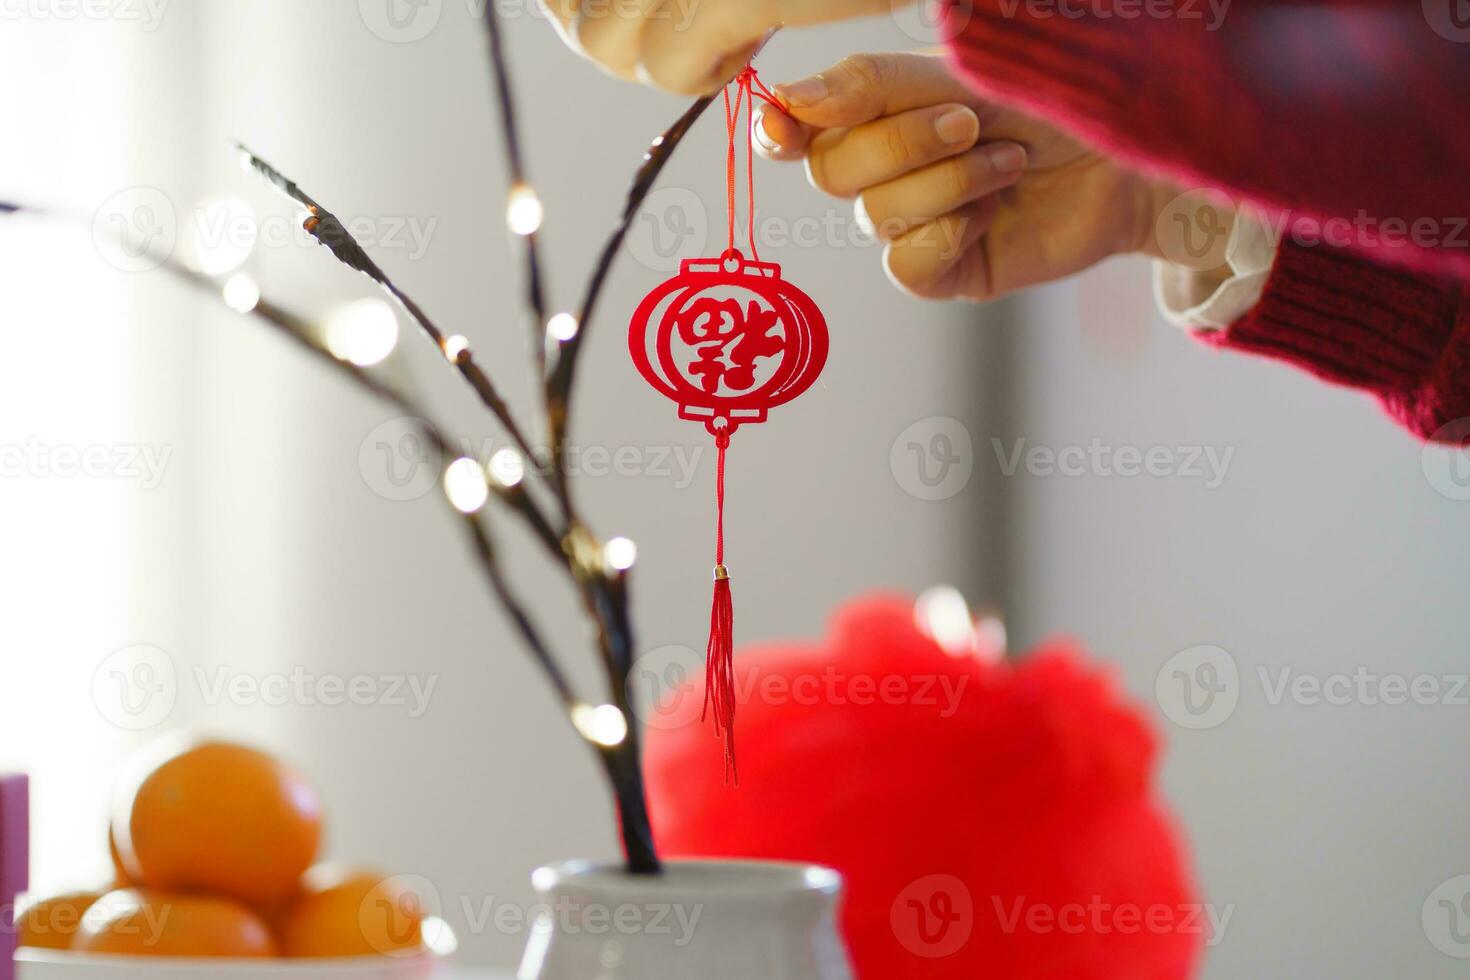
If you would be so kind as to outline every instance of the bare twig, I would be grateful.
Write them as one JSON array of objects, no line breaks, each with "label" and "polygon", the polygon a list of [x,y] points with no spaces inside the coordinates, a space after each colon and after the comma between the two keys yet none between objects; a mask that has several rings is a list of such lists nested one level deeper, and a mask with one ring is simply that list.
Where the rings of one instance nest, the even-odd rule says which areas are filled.
[{"label": "bare twig", "polygon": [[[250,315],[266,323],[301,350],[413,421],[423,436],[443,458],[453,453],[440,428],[417,401],[348,361],[337,358],[315,340],[317,333],[305,320],[262,297],[250,311]],[[488,533],[479,519],[467,515],[477,557],[498,598],[560,698],[569,705],[576,701],[565,676],[551,655],[538,630],[508,586],[499,567]],[[506,487],[492,481],[490,485],[499,497],[528,521],[537,535],[556,553],[559,549],[557,538],[532,502],[519,487]],[[171,256],[160,258],[160,266],[180,281],[218,297],[218,284],[212,277],[182,264]],[[0,214],[27,213],[46,215],[45,211],[0,200]]]},{"label": "bare twig", "polygon": [[[403,392],[386,384],[365,370],[332,354],[314,339],[317,333],[306,321],[262,297],[250,311],[250,315],[270,325],[300,349],[400,412],[403,417],[414,420],[418,429],[443,459],[456,454],[442,434],[443,428],[432,419],[425,407]],[[572,696],[570,687],[520,603],[506,587],[486,531],[478,517],[471,520],[478,533],[477,556],[503,605],[560,696],[570,703]],[[487,485],[513,511],[527,521],[538,538],[556,552],[558,539],[535,505],[519,486],[508,487],[492,480]],[[161,267],[187,284],[214,293],[218,284],[208,276],[168,258]]]},{"label": "bare twig", "polygon": [[619,220],[605,243],[586,285],[578,312],[579,332],[563,345],[547,381],[547,396],[551,433],[550,455],[553,462],[554,477],[567,495],[571,493],[566,487],[565,442],[568,431],[577,360],[590,330],[597,304],[608,275],[626,236],[662,170],[684,138],[713,100],[713,95],[696,100],[674,125],[653,141],[631,185]]},{"label": "bare twig", "polygon": [[[304,229],[326,248],[343,264],[367,276],[392,296],[447,357],[451,353],[446,346],[447,337],[418,304],[397,286],[365,251],[336,216],[300,188],[298,184],[242,145],[238,145],[246,163],[283,195],[306,208],[308,215],[303,224]],[[535,460],[535,453],[507,404],[490,378],[479,366],[469,349],[453,353],[452,361],[460,374],[501,424],[529,462]]]},{"label": "bare twig", "polygon": [[[338,358],[316,341],[317,332],[304,319],[262,297],[248,313],[269,325],[303,351],[415,422],[422,435],[443,457],[454,455],[439,426],[433,421],[423,405],[350,362]],[[524,606],[507,583],[487,529],[478,515],[461,515],[456,511],[456,517],[463,517],[474,546],[473,552],[501,605],[564,705],[569,709],[578,702],[571,687]],[[491,490],[530,523],[537,536],[555,553],[559,552],[558,539],[535,505],[519,486],[507,487],[490,480]],[[211,277],[170,257],[160,257],[159,266],[182,282],[218,297],[218,283]],[[23,212],[46,213],[0,200],[0,214]]]},{"label": "bare twig", "polygon": [[[640,764],[637,757],[639,743],[631,720],[637,717],[628,701],[627,680],[631,666],[631,644],[626,637],[612,637],[601,597],[606,582],[596,542],[575,522],[564,479],[552,481],[562,508],[564,534],[553,533],[525,491],[515,487],[524,514],[532,517],[535,529],[563,565],[582,594],[613,694],[613,702],[629,721],[629,736],[619,745],[603,749],[618,806],[631,870],[648,873],[659,871],[660,864],[652,848]],[[281,172],[241,146],[249,165],[287,197],[306,208],[309,214],[303,226],[343,264],[366,275],[394,295],[443,350],[443,335],[411,300],[401,294],[363,248],[349,235],[338,219]],[[531,463],[535,458],[498,395],[490,378],[473,363],[466,349],[453,358],[455,365],[517,439]]]},{"label": "bare twig", "polygon": [[[502,39],[499,17],[491,8],[494,0],[488,0],[484,17],[502,133],[512,191],[529,191],[519,133],[514,94]],[[523,235],[526,261],[526,299],[532,320],[530,341],[539,377],[543,377],[545,372],[546,345],[545,330],[548,322],[543,275],[539,259],[538,238],[536,230]]]},{"label": "bare twig", "polygon": [[[634,720],[638,717],[629,688],[634,646],[625,579],[611,580],[599,564],[584,557],[591,537],[580,525],[570,485],[564,450],[575,358],[588,328],[593,307],[625,235],[662,168],[711,99],[698,101],[670,130],[654,142],[634,180],[620,222],[605,245],[591,275],[578,318],[579,331],[560,346],[549,372],[544,358],[546,315],[534,233],[527,236],[528,303],[535,326],[534,346],[542,355],[537,359],[544,391],[550,443],[551,479],[566,523],[568,563],[581,589],[584,606],[596,628],[595,639],[606,669],[613,702],[630,721],[628,737],[612,754],[617,762],[614,780],[629,869],[635,873],[656,873],[661,866],[652,842],[640,756],[640,740]],[[515,110],[515,97],[497,13],[490,4],[485,11],[487,43],[500,111],[500,122],[513,192],[529,190]]]},{"label": "bare twig", "polygon": [[[577,359],[613,262],[644,201],[674,151],[713,99],[698,99],[673,126],[652,144],[632,183],[621,215],[587,281],[578,315],[579,332],[560,346],[554,364],[546,364],[546,303],[535,234],[527,235],[527,302],[533,321],[533,341],[549,426],[551,469],[549,481],[562,510],[562,528],[554,529],[521,484],[511,487],[489,481],[499,499],[528,523],[537,538],[576,583],[594,630],[613,702],[628,722],[628,734],[614,745],[596,745],[616,796],[630,871],[655,874],[661,867],[653,842],[640,756],[640,740],[629,682],[636,643],[629,608],[627,572],[603,568],[600,544],[577,520],[566,470],[565,445]],[[531,464],[538,457],[492,380],[462,345],[452,346],[424,310],[386,275],[334,215],[276,169],[242,147],[248,164],[279,191],[309,212],[302,226],[343,264],[367,276],[392,296],[447,358],[499,422]],[[414,399],[321,347],[311,326],[286,310],[262,298],[250,312],[341,375],[419,423],[426,439],[445,456],[451,451],[442,434]],[[570,715],[580,704],[520,599],[510,587],[485,522],[477,514],[462,517],[473,552],[495,596]],[[487,35],[513,192],[528,188],[515,113],[514,97],[496,12],[487,7]],[[170,258],[162,264],[168,271],[194,286],[218,293],[215,280]],[[0,201],[0,214],[23,209]]]}]

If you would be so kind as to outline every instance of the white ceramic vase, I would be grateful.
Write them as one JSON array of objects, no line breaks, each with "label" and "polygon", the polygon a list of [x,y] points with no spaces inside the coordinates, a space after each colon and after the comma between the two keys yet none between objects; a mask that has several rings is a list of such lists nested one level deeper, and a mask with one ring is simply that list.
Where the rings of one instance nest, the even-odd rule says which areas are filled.
[{"label": "white ceramic vase", "polygon": [[618,867],[576,862],[539,869],[532,879],[541,901],[517,980],[854,980],[839,932],[836,912],[843,882],[835,871],[810,865],[740,861],[669,862],[661,876],[633,876]]}]

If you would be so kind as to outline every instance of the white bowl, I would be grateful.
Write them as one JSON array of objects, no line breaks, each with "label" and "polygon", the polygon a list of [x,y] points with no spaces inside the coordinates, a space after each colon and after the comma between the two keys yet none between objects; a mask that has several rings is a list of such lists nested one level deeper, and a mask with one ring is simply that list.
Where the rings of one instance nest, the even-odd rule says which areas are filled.
[{"label": "white bowl", "polygon": [[244,960],[101,956],[27,949],[17,952],[17,980],[155,980],[162,977],[177,980],[317,980],[428,980],[438,975],[439,959],[428,953],[403,958],[381,957],[342,959],[278,959]]}]

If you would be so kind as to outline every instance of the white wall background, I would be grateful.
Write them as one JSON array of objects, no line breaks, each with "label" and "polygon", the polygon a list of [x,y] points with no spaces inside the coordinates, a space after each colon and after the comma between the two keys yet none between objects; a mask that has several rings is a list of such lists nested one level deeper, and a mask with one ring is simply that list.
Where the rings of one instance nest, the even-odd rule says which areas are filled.
[{"label": "white wall background", "polygon": [[[320,781],[334,808],[333,851],[433,879],[471,957],[511,961],[525,938],[467,928],[488,903],[529,900],[528,873],[537,863],[568,854],[615,854],[608,802],[591,760],[560,723],[553,703],[490,604],[453,526],[434,497],[402,504],[377,495],[360,470],[360,447],[390,416],[267,338],[229,322],[209,339],[202,428],[216,436],[207,471],[219,488],[206,496],[235,518],[206,524],[211,587],[200,654],[221,665],[310,663],[326,673],[414,673],[439,679],[430,711],[411,720],[401,710],[237,712],[231,723],[290,747]],[[517,262],[502,229],[504,181],[478,19],[452,1],[434,30],[417,43],[390,43],[366,29],[352,5],[210,5],[205,25],[206,146],[243,137],[342,215],[437,221],[427,251],[383,249],[382,264],[450,330],[464,333],[527,415],[526,357]],[[838,248],[771,247],[765,252],[824,305],[837,342],[823,384],[732,449],[729,517],[742,639],[817,631],[834,603],[862,588],[920,588],[939,578],[975,585],[987,566],[953,542],[979,533],[983,482],[940,506],[908,496],[889,473],[889,448],[901,428],[926,415],[968,416],[977,402],[971,371],[986,338],[932,310],[936,328],[921,333],[901,327],[916,311],[877,275],[877,251],[849,246],[850,212],[810,194],[799,171],[765,171],[760,192],[769,213],[837,221]],[[676,476],[586,477],[579,488],[593,526],[640,542],[636,605],[645,650],[677,645],[702,650],[707,623],[714,464],[706,437],[638,381],[625,356],[625,313],[664,275],[623,257],[585,357],[574,441],[586,449],[669,448],[699,461],[690,486]],[[532,172],[549,211],[544,241],[556,303],[571,306],[647,142],[681,112],[685,101],[609,82],[565,50],[540,19],[522,15],[509,25]],[[264,250],[254,269],[268,290],[314,310],[366,292],[363,282],[311,249]],[[594,680],[571,595],[527,542],[501,524],[526,593],[585,681]],[[664,177],[670,201],[702,203],[693,225],[718,224],[723,192],[723,130],[712,112]],[[439,386],[432,402],[476,440],[500,438],[416,336],[406,336],[399,367]],[[770,75],[828,63],[853,47],[906,40],[893,25],[873,24],[824,39],[795,38],[771,51]],[[209,184],[247,196],[263,215],[284,210],[221,151],[208,163]]]},{"label": "white wall background", "polygon": [[[611,811],[600,778],[491,604],[436,493],[407,503],[384,499],[376,445],[392,416],[254,325],[183,295],[156,278],[108,275],[98,279],[160,315],[120,336],[112,318],[96,326],[153,371],[146,394],[174,398],[175,412],[126,420],[126,439],[169,439],[177,468],[146,506],[172,520],[107,554],[142,571],[30,586],[54,607],[114,603],[119,612],[88,636],[54,630],[55,615],[27,615],[24,636],[45,637],[48,655],[27,668],[72,692],[63,712],[38,707],[5,720],[9,762],[75,774],[43,812],[71,812],[71,826],[50,831],[36,871],[40,888],[88,877],[100,869],[101,744],[114,756],[137,738],[110,731],[82,684],[111,651],[143,641],[161,646],[178,680],[178,702],[157,729],[185,725],[248,738],[293,758],[318,782],[330,806],[330,855],[432,879],[472,961],[513,962],[525,936],[467,928],[497,903],[530,901],[529,871],[548,859],[616,854]],[[132,146],[151,162],[92,187],[38,165],[30,180],[0,181],[9,193],[62,200],[89,216],[117,189],[148,183],[186,220],[205,195],[245,197],[265,227],[291,223],[296,210],[239,169],[231,141],[245,139],[344,217],[429,230],[425,248],[384,243],[379,261],[449,329],[465,334],[530,421],[519,269],[503,229],[504,177],[478,17],[460,0],[442,3],[435,28],[413,43],[394,43],[369,28],[355,3],[208,3],[166,11],[160,31],[127,30],[127,25],[25,24],[31,35],[59,43],[87,25],[121,47],[104,63],[70,67],[100,84],[134,62],[178,72],[168,89],[129,100],[109,133],[82,128],[75,139],[110,161]],[[796,224],[774,228],[762,253],[823,304],[835,338],[824,382],[763,429],[744,433],[731,454],[729,526],[742,640],[817,632],[834,604],[863,589],[955,582],[983,596],[996,565],[960,543],[1000,538],[983,519],[985,480],[940,504],[916,499],[892,473],[889,450],[902,429],[930,415],[970,418],[985,398],[975,383],[989,338],[941,310],[915,307],[881,278],[876,250],[854,244],[849,207],[812,194],[798,168],[761,171],[762,208]],[[652,465],[667,449],[698,465],[626,479],[593,475],[581,480],[583,507],[597,529],[639,541],[636,607],[644,649],[703,646],[708,614],[715,462],[706,437],[637,379],[624,354],[625,314],[664,274],[639,263],[644,245],[621,260],[585,360],[574,441],[587,450],[634,448]],[[545,23],[522,9],[509,25],[533,175],[549,210],[544,244],[557,305],[572,306],[648,141],[683,111],[685,101],[608,81],[563,48]],[[436,686],[427,710],[234,703],[210,693],[221,679],[285,674],[300,666],[313,677],[412,675]],[[372,291],[313,246],[261,244],[247,267],[269,294],[314,317]],[[694,252],[723,208],[723,128],[713,111],[663,178],[670,222],[687,213],[699,233],[681,251]],[[499,521],[522,590],[585,683],[596,680],[571,595],[522,534]],[[433,387],[430,402],[479,446],[500,436],[420,337],[406,332],[389,372]],[[883,21],[782,40],[763,63],[772,80],[826,65],[856,48],[913,43],[895,24]],[[6,360],[45,389],[70,371],[8,338]],[[118,387],[58,399],[98,426],[130,392]],[[6,398],[5,441],[20,441],[48,404]],[[20,734],[43,723],[67,729],[43,752]],[[60,509],[27,547],[43,555],[69,513]],[[118,535],[134,525],[130,512],[94,513],[96,525]],[[31,223],[3,230],[12,255],[31,249]],[[25,269],[65,268],[66,255],[35,256]],[[5,309],[35,316],[42,300],[12,298]],[[115,364],[99,356],[86,365],[96,377],[115,378]],[[53,330],[85,315],[70,309],[48,313]],[[91,492],[115,506],[125,492],[106,486]],[[50,493],[32,478],[10,492]]]},{"label": "white wall background", "polygon": [[[1422,451],[1361,395],[1317,384],[1288,368],[1203,348],[1152,316],[1146,301],[1147,265],[1128,260],[1035,295],[1019,345],[1021,393],[1001,439],[1009,450],[1023,436],[1030,446],[1196,447],[1234,454],[1217,489],[1188,474],[1162,478],[1019,476],[1010,486],[1012,627],[1022,641],[1059,628],[1076,634],[1123,667],[1130,689],[1148,698],[1165,666],[1195,675],[1200,658],[1170,659],[1199,645],[1227,650],[1238,670],[1233,714],[1224,699],[1204,719],[1214,726],[1193,731],[1159,718],[1170,738],[1163,785],[1192,832],[1210,902],[1234,909],[1229,930],[1209,960],[1208,977],[1450,977],[1462,968],[1426,941],[1423,903],[1444,880],[1470,872],[1463,813],[1470,796],[1464,777],[1466,701],[1430,705],[1334,704],[1273,697],[1284,675],[1329,681],[1336,674],[1433,678],[1447,694],[1463,682],[1470,650],[1470,627],[1460,614],[1470,545],[1465,503],[1447,498],[1426,478]],[[1164,700],[1182,718],[1180,688],[1170,679]],[[1428,921],[1443,936],[1446,912],[1436,906]],[[1447,454],[1431,449],[1430,464],[1444,464]]]},{"label": "white wall background", "polygon": [[[103,817],[111,769],[148,735],[146,704],[122,699],[128,685],[154,679],[131,673],[136,662],[116,652],[141,643],[182,654],[193,647],[195,616],[190,555],[198,455],[191,450],[195,344],[189,320],[195,305],[153,279],[120,272],[118,252],[99,250],[89,228],[94,213],[158,204],[156,187],[168,186],[177,201],[198,196],[196,18],[184,7],[145,32],[137,23],[86,19],[15,19],[9,7],[0,28],[0,113],[10,137],[0,158],[0,198],[25,200],[79,215],[78,224],[13,217],[0,228],[0,549],[0,619],[4,625],[0,667],[0,768],[24,768],[33,774],[36,880],[59,887],[95,880],[108,868]],[[159,229],[171,226],[166,213],[148,211]]]},{"label": "white wall background", "polygon": [[[734,447],[730,518],[742,640],[817,632],[832,604],[864,588],[956,581],[978,599],[1003,598],[1019,645],[1064,629],[1118,662],[1137,696],[1151,703],[1157,674],[1178,650],[1214,643],[1230,651],[1242,677],[1236,712],[1208,731],[1169,727],[1166,787],[1190,826],[1210,900],[1236,909],[1208,976],[1453,976],[1458,968],[1426,941],[1420,906],[1438,882],[1465,871],[1462,709],[1269,705],[1256,670],[1463,672],[1468,633],[1454,600],[1463,589],[1466,525],[1423,476],[1419,448],[1352,395],[1326,389],[1282,368],[1204,351],[1153,320],[1142,265],[1122,263],[1014,305],[978,310],[920,305],[895,294],[877,272],[877,251],[848,245],[847,209],[812,194],[797,170],[761,169],[763,209],[823,231],[818,245],[766,248],[828,311],[835,343],[823,384]],[[115,649],[146,642],[167,651],[180,698],[165,722],[244,736],[293,757],[319,782],[331,808],[331,855],[432,878],[473,962],[512,962],[523,936],[466,930],[466,913],[527,899],[527,873],[542,860],[615,851],[605,793],[486,596],[437,500],[388,501],[370,461],[387,414],[259,329],[146,277],[122,277],[99,261],[88,235],[28,223],[0,226],[0,443],[169,445],[167,480],[149,492],[124,479],[68,481],[33,473],[0,481],[7,675],[0,685],[0,759],[41,776],[38,877],[43,887],[95,874],[104,862],[95,826],[108,767],[140,734],[114,726],[92,696],[92,677]],[[0,157],[0,190],[95,212],[112,194],[142,184],[158,189],[186,216],[205,193],[243,196],[267,223],[293,212],[238,169],[229,142],[244,138],[343,216],[432,228],[425,247],[380,247],[380,262],[445,325],[468,336],[525,412],[524,333],[513,254],[501,231],[502,172],[477,19],[461,0],[445,0],[423,38],[396,44],[369,30],[358,3],[170,4],[156,31],[125,23],[7,22],[0,40],[3,112],[22,152]],[[628,255],[621,261],[586,359],[575,441],[586,447],[704,451],[688,487],[671,475],[583,478],[580,493],[597,528],[641,543],[636,603],[644,647],[701,646],[706,621],[713,469],[704,439],[639,382],[622,354],[622,315],[660,276]],[[646,142],[683,108],[679,100],[607,81],[562,49],[544,23],[522,9],[509,28],[534,176],[548,207],[546,246],[557,304],[570,305]],[[1209,447],[1234,453],[1218,489],[1192,478],[1004,477],[992,440],[1008,451],[1020,437],[1030,446]],[[210,703],[208,680],[286,672],[299,665],[316,676],[413,674],[438,683],[427,709]],[[316,316],[369,290],[313,247],[261,246],[249,265],[268,293]],[[975,473],[963,493],[937,503],[916,498],[913,471],[889,466],[896,438],[928,440],[945,416],[963,420]],[[899,25],[881,21],[779,37],[761,63],[769,80],[823,67],[847,52],[913,45]],[[665,175],[666,201],[720,209],[722,132],[712,114]],[[566,592],[518,533],[505,532],[525,591],[572,662],[589,666]],[[419,339],[406,333],[390,371],[434,385],[433,406],[478,441],[497,437]]]}]

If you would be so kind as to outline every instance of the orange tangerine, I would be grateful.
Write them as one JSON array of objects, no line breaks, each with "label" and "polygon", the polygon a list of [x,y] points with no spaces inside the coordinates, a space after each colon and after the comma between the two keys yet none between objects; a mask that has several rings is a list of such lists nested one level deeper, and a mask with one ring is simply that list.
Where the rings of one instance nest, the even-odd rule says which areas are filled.
[{"label": "orange tangerine", "polygon": [[136,763],[135,771],[125,780],[114,811],[113,834],[126,878],[152,889],[205,893],[235,898],[257,908],[271,907],[291,894],[299,878],[315,859],[322,835],[322,809],[316,793],[300,775],[263,752],[226,742],[204,741],[161,746]]},{"label": "orange tangerine", "polygon": [[142,956],[256,958],[275,956],[275,942],[266,924],[245,906],[229,899],[211,896],[175,894],[129,889],[111,892],[98,900],[87,912],[71,946],[73,950],[96,954]]},{"label": "orange tangerine", "polygon": [[406,880],[359,869],[320,867],[312,869],[303,879],[297,896],[281,913],[277,927],[282,955],[289,957],[407,956],[423,949],[423,922],[426,914],[425,901]]},{"label": "orange tangerine", "polygon": [[18,927],[17,944],[23,947],[53,949],[69,949],[84,915],[102,896],[102,892],[72,892],[33,902],[22,911]]}]

